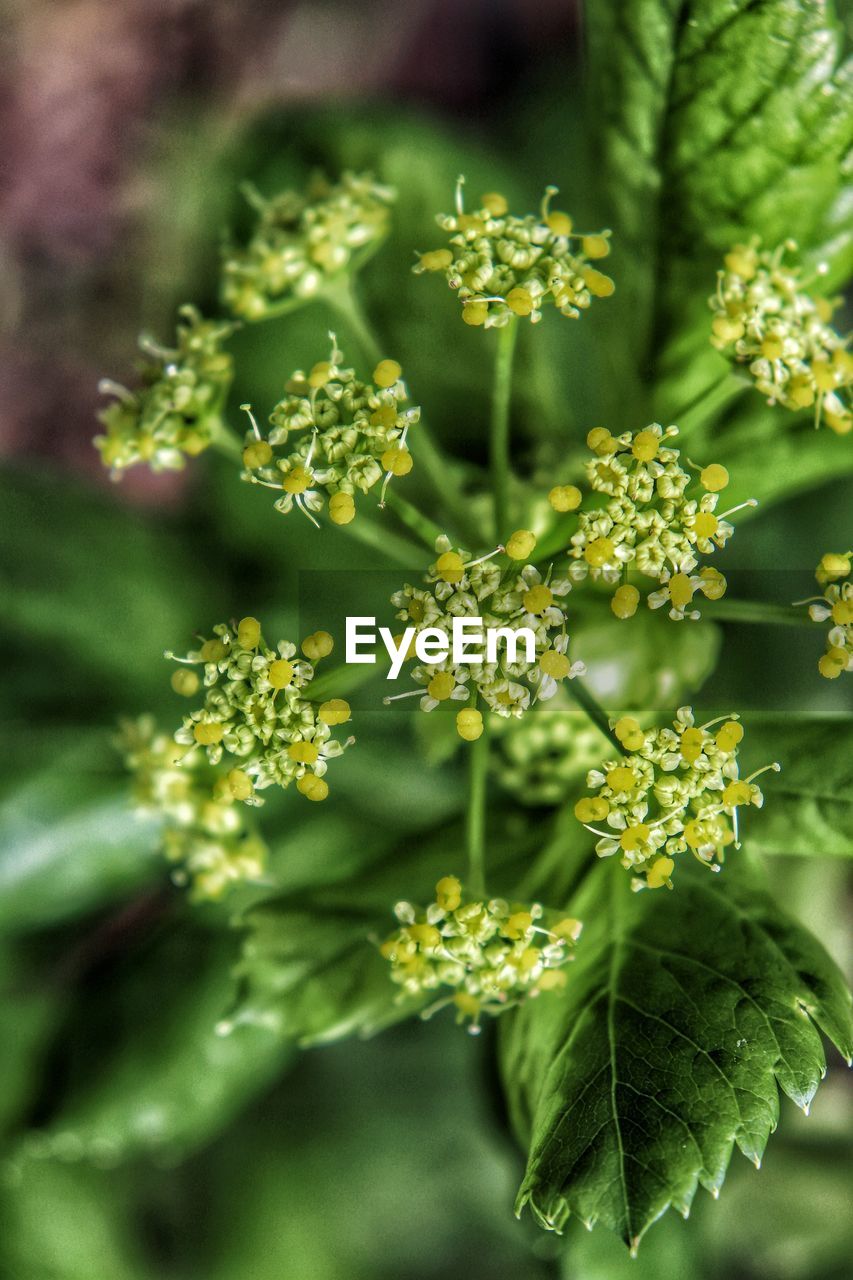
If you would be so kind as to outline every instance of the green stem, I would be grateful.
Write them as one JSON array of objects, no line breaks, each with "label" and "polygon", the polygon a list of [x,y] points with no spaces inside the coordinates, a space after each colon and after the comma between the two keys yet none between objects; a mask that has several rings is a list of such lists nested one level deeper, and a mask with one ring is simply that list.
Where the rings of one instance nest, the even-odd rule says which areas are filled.
[{"label": "green stem", "polygon": [[490,443],[490,461],[494,507],[495,538],[499,539],[508,536],[507,514],[510,459],[510,407],[513,360],[518,330],[517,318],[513,317],[498,332],[498,341],[495,364],[491,414]]},{"label": "green stem", "polygon": [[619,741],[610,725],[606,712],[579,679],[566,680],[566,688],[569,693],[601,732],[616,748],[620,756],[624,754],[624,745]]},{"label": "green stem", "polygon": [[403,567],[410,569],[422,563],[424,554],[417,545],[395,534],[361,514],[357,514],[355,518],[346,525],[334,526],[357,541],[379,552]]},{"label": "green stem", "polygon": [[680,437],[684,439],[741,393],[747,384],[740,378],[729,372],[725,376],[713,383],[693,399],[670,420],[679,427]]},{"label": "green stem", "polygon": [[[413,456],[437,495],[446,504],[461,532],[474,540],[475,546],[479,539],[479,531],[475,529],[469,513],[469,505],[454,476],[447,458],[436,444],[423,417],[411,428],[409,444]],[[375,366],[382,358],[382,352],[372,327],[362,308],[357,296],[346,278],[324,291],[323,298],[356,338],[367,361]]]},{"label": "green stem", "polygon": [[489,730],[488,711],[484,715],[484,728],[482,736],[471,744],[469,764],[469,796],[466,827],[468,862],[468,891],[473,898],[482,898],[485,894],[485,849],[487,778],[489,755]]},{"label": "green stem", "polygon": [[710,620],[716,621],[765,625],[778,625],[798,627],[815,625],[805,609],[799,611],[792,606],[776,604],[767,602],[723,598],[710,604],[707,615]]},{"label": "green stem", "polygon": [[418,511],[416,507],[394,490],[393,485],[386,491],[385,504],[393,510],[398,517],[424,544],[430,551],[434,551],[437,538],[443,535],[443,530],[435,523]]},{"label": "green stem", "polygon": [[227,425],[223,418],[218,418],[212,428],[211,443],[210,447],[231,461],[238,461],[242,464],[242,451],[243,447],[241,437]]},{"label": "green stem", "polygon": [[378,341],[354,291],[348,277],[344,276],[328,285],[321,296],[333,312],[338,315],[357,342],[367,362],[373,367],[383,358]]}]

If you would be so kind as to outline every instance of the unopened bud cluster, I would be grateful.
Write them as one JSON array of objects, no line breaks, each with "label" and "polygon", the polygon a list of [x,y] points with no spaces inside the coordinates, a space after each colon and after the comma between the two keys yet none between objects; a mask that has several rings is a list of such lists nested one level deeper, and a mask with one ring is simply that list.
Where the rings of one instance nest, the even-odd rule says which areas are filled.
[{"label": "unopened bud cluster", "polygon": [[257,223],[245,248],[229,248],[223,266],[223,299],[235,315],[251,321],[261,320],[289,302],[307,301],[317,296],[332,278],[355,269],[373,253],[389,231],[389,207],[396,197],[393,189],[374,183],[372,176],[344,173],[336,185],[317,175],[304,192],[288,191],[268,199],[251,187],[245,187],[247,197],[257,214]]},{"label": "unopened bud cluster", "polygon": [[571,698],[562,684],[554,697],[543,704],[534,715],[510,719],[495,718],[492,725],[492,768],[499,785],[520,804],[528,806],[555,806],[563,803],[577,790],[578,782],[602,756],[602,740],[600,732]]},{"label": "unopened bud cluster", "polygon": [[184,658],[171,680],[176,692],[189,699],[203,694],[202,705],[185,716],[174,740],[185,748],[185,757],[203,753],[213,766],[227,756],[234,765],[226,777],[234,798],[253,805],[262,802],[255,792],[275,784],[286,787],[294,780],[300,793],[313,802],[326,799],[329,789],[325,777],[328,761],[339,756],[353,740],[341,741],[332,736],[332,729],[350,720],[350,706],[342,698],[315,703],[307,688],[314,676],[313,661],[330,654],[333,644],[331,635],[319,631],[302,642],[303,658],[297,658],[295,645],[282,640],[274,650],[265,644],[257,618],[246,617],[234,628],[223,623],[213,628],[213,635]]},{"label": "unopened bud cluster", "polygon": [[355,494],[365,494],[382,481],[381,502],[390,479],[405,476],[414,463],[408,447],[408,429],[420,420],[420,408],[406,407],[407,393],[398,362],[382,359],[373,371],[371,383],[358,380],[353,369],[341,367],[342,355],[333,344],[329,360],[315,364],[309,372],[297,371],[286,384],[286,396],[273,409],[265,435],[250,414],[252,428],[246,435],[242,456],[244,466],[243,479],[279,491],[276,509],[287,514],[295,507],[310,518],[328,502],[330,520],[339,525],[348,524],[356,515]]},{"label": "unopened bud cluster", "polygon": [[512,906],[502,899],[465,901],[461,882],[452,875],[438,881],[434,902],[423,910],[408,902],[399,902],[394,910],[400,927],[379,949],[390,963],[392,980],[402,988],[401,997],[417,997],[447,988],[452,991],[425,1011],[425,1018],[450,1004],[456,1008],[458,1021],[469,1021],[471,1031],[477,1032],[481,1016],[499,1014],[532,996],[562,988],[566,983],[565,964],[572,959],[572,947],[582,931],[581,921],[552,914],[551,924],[540,904]]},{"label": "unopened bud cluster", "polygon": [[779,770],[778,764],[769,765],[744,779],[739,778],[738,749],[745,733],[736,716],[724,717],[697,727],[690,706],[681,707],[671,728],[643,730],[635,718],[625,716],[614,723],[615,736],[624,746],[626,754],[588,772],[587,785],[592,794],[576,802],[574,814],[599,839],[595,847],[599,857],[618,855],[624,867],[633,873],[633,889],[670,887],[676,857],[688,850],[708,868],[718,871],[727,848],[738,841],[737,808],[746,805],[762,806],[763,794],[753,779],[767,769]]},{"label": "unopened bud cluster", "polygon": [[175,348],[163,348],[144,336],[139,343],[146,357],[141,369],[141,386],[134,392],[111,380],[102,380],[100,390],[116,398],[98,416],[106,431],[94,438],[94,443],[114,479],[119,479],[125,470],[142,462],[155,471],[182,469],[186,456],[195,457],[208,447],[215,432],[221,428],[221,415],[232,377],[233,361],[222,345],[233,327],[220,321],[205,320],[194,306],[181,307]]},{"label": "unopened bud cluster", "polygon": [[816,423],[822,422],[841,435],[853,430],[853,409],[850,392],[853,381],[853,355],[847,348],[847,341],[830,324],[835,303],[805,291],[799,267],[784,265],[785,252],[797,249],[792,241],[772,251],[760,249],[758,242],[736,246],[725,256],[724,269],[719,272],[717,291],[708,301],[714,315],[711,340],[714,346],[738,364],[746,365],[757,388],[772,402],[794,411],[814,406]]},{"label": "unopened bud cluster", "polygon": [[[520,717],[533,702],[553,697],[561,681],[582,674],[584,666],[566,656],[569,644],[563,600],[572,587],[567,580],[544,576],[533,564],[525,563],[535,547],[535,536],[527,530],[517,530],[505,545],[489,555],[474,560],[469,552],[454,549],[446,537],[436,539],[437,558],[424,579],[424,587],[405,586],[391,597],[398,619],[417,634],[432,628],[449,635],[454,618],[478,618],[485,629],[529,629],[535,638],[535,657],[530,662],[523,643],[512,654],[505,646],[497,650],[495,661],[456,663],[452,654],[435,663],[417,663],[410,674],[419,688],[398,697],[420,696],[420,708],[428,713],[447,700],[466,704],[456,715],[457,732],[464,740],[473,741],[483,735],[483,716],[477,705],[478,697],[500,717]],[[409,653],[415,657],[414,638]]]},{"label": "unopened bud cluster", "polygon": [[568,213],[550,209],[550,201],[557,189],[548,187],[538,215],[516,216],[509,213],[506,198],[498,193],[483,194],[478,210],[464,212],[461,179],[457,189],[456,212],[437,216],[438,225],[450,234],[449,247],[420,254],[414,272],[443,272],[451,288],[459,292],[463,321],[472,326],[501,327],[517,316],[539,322],[545,305],[552,305],[564,316],[575,318],[590,306],[593,297],[606,297],[614,292],[614,281],[590,263],[609,254],[609,233],[576,233]]},{"label": "unopened bud cluster", "polygon": [[249,811],[238,803],[224,771],[214,769],[200,752],[189,754],[168,735],[157,730],[152,716],[122,723],[118,745],[133,776],[133,800],[141,812],[163,819],[163,853],[177,868],[172,876],[178,884],[190,883],[194,899],[218,899],[233,885],[262,879],[267,861],[267,846],[252,825]]},{"label": "unopened bud cluster", "polygon": [[827,679],[835,679],[844,672],[853,670],[853,581],[851,577],[851,552],[841,554],[832,552],[823,556],[816,572],[817,581],[824,589],[824,595],[809,602],[809,614],[813,621],[821,623],[830,622],[827,638],[826,651],[818,663],[820,674]]},{"label": "unopened bud cluster", "polygon": [[[646,597],[650,608],[667,606],[674,621],[700,617],[693,603],[697,593],[714,601],[726,591],[726,579],[712,566],[699,566],[698,555],[708,555],[725,545],[734,530],[726,518],[740,507],[716,514],[720,493],[729,483],[728,471],[718,463],[685,471],[679,450],[667,443],[678,435],[678,427],[654,424],[638,432],[613,436],[604,428],[594,428],[586,438],[594,457],[585,465],[590,489],[605,499],[602,504],[579,513],[577,531],[572,537],[570,576],[576,582],[590,576],[616,588],[610,605],[616,616],[625,619],[635,614],[640,598],[639,588],[627,581],[630,570],[659,582],[661,586]],[[581,501],[581,492],[571,485],[551,490],[550,502],[559,512],[576,508]]]}]

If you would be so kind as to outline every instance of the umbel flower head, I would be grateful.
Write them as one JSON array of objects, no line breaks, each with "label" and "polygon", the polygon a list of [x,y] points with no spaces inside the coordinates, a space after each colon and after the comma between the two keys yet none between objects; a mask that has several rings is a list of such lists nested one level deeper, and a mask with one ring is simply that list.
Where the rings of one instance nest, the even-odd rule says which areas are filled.
[{"label": "umbel flower head", "polygon": [[258,218],[246,247],[228,247],[223,264],[223,299],[234,314],[248,320],[260,320],[286,306],[313,299],[337,276],[355,270],[372,255],[386,236],[389,225],[389,209],[396,197],[393,189],[375,183],[371,176],[346,172],[335,185],[321,175],[314,175],[304,192],[288,191],[271,198],[265,198],[248,183],[243,189]]},{"label": "umbel flower head", "polygon": [[449,989],[422,1016],[428,1017],[450,1004],[456,1008],[458,1022],[468,1021],[471,1032],[478,1032],[482,1015],[496,1015],[542,993],[562,988],[566,981],[564,966],[573,958],[572,949],[582,930],[581,921],[545,912],[539,904],[511,905],[501,899],[467,901],[460,880],[448,875],[437,883],[435,901],[423,910],[408,902],[399,902],[394,909],[400,927],[380,946],[381,955],[391,963],[391,979],[401,987],[401,999]]},{"label": "umbel flower head", "polygon": [[495,645],[494,661],[484,649],[481,664],[456,663],[452,652],[433,663],[417,662],[410,673],[418,688],[385,699],[386,704],[399,698],[418,696],[421,710],[429,713],[448,700],[465,704],[456,716],[457,731],[467,741],[477,740],[483,732],[483,716],[477,705],[479,699],[500,717],[521,717],[532,703],[553,697],[561,681],[584,673],[583,663],[572,663],[567,655],[569,643],[563,600],[572,587],[569,581],[544,574],[527,561],[535,546],[535,536],[527,530],[518,530],[491,554],[474,559],[469,552],[455,549],[444,535],[436,540],[436,559],[419,588],[408,584],[390,598],[397,611],[396,617],[413,633],[408,656],[415,656],[415,642],[419,633],[433,629],[452,636],[454,618],[480,618],[484,629],[530,630],[535,642],[535,652],[529,657],[523,642],[512,653],[507,645]]},{"label": "umbel flower head", "polygon": [[844,672],[853,670],[853,582],[851,578],[851,559],[853,552],[840,553],[828,553],[823,556],[816,572],[816,579],[824,589],[823,595],[799,604],[809,604],[809,614],[812,620],[819,623],[829,622],[826,651],[817,664],[820,674],[827,679],[834,679]]},{"label": "umbel flower head", "polygon": [[501,327],[517,315],[538,323],[545,305],[552,305],[564,316],[576,318],[590,306],[593,297],[607,297],[615,291],[612,279],[590,264],[608,255],[610,232],[576,233],[569,214],[549,208],[557,189],[548,187],[537,215],[516,216],[509,213],[506,199],[496,192],[481,196],[479,209],[465,213],[463,199],[463,180],[457,183],[455,213],[438,215],[437,222],[450,235],[449,246],[420,254],[414,272],[443,272],[451,288],[458,291],[464,321],[472,326]]},{"label": "umbel flower head", "polygon": [[181,307],[175,348],[164,348],[145,335],[139,345],[147,358],[141,366],[141,386],[134,392],[109,379],[102,380],[99,390],[115,398],[98,416],[106,431],[93,439],[105,466],[110,467],[113,479],[120,479],[125,469],[143,462],[154,471],[183,469],[186,456],[194,457],[207,448],[221,424],[221,414],[233,374],[233,360],[221,345],[234,329],[229,323],[204,319],[196,308],[189,305]]},{"label": "umbel flower head", "polygon": [[309,372],[296,371],[286,384],[286,395],[273,409],[265,436],[247,405],[251,425],[243,450],[243,480],[279,491],[276,509],[287,514],[295,507],[316,524],[311,513],[322,509],[326,497],[332,522],[341,525],[349,523],[356,515],[355,495],[367,493],[382,481],[380,506],[390,479],[407,475],[414,463],[408,447],[408,430],[420,420],[420,408],[406,405],[408,399],[400,365],[391,359],[381,360],[372,373],[372,382],[358,381],[353,369],[342,367],[342,356],[333,336],[329,360],[315,364]]},{"label": "umbel flower head", "polygon": [[[754,499],[718,514],[719,493],[730,483],[727,470],[718,464],[684,470],[679,450],[667,443],[678,435],[678,427],[653,424],[643,430],[614,437],[604,428],[594,428],[586,439],[594,457],[585,465],[590,488],[604,499],[602,504],[578,514],[578,531],[572,536],[570,576],[574,582],[589,576],[616,588],[610,605],[616,616],[625,619],[635,614],[641,594],[627,578],[631,570],[661,584],[647,598],[650,608],[669,607],[669,616],[675,620],[698,619],[699,611],[692,606],[697,592],[712,600],[721,598],[727,588],[724,576],[711,566],[699,566],[699,555],[708,555],[725,545],[734,530],[727,518],[742,507],[757,505]],[[568,485],[552,490],[549,499],[557,510],[573,509],[580,499],[579,491]],[[568,491],[573,490],[570,507],[565,504]]]},{"label": "umbel flower head", "polygon": [[737,364],[747,365],[753,381],[770,402],[795,411],[814,406],[816,426],[822,422],[841,435],[853,430],[851,391],[853,384],[853,355],[848,349],[848,339],[840,335],[830,324],[835,303],[806,291],[799,267],[784,264],[784,256],[798,247],[792,240],[773,250],[762,250],[757,239],[746,245],[737,245],[726,255],[715,292],[708,302],[714,314],[711,342]]},{"label": "umbel flower head", "polygon": [[527,806],[555,806],[563,803],[576,791],[578,779],[603,757],[601,732],[570,697],[565,684],[561,684],[554,697],[542,704],[535,714],[517,719],[496,718],[492,725],[492,768],[499,785],[520,804]]},{"label": "umbel flower head", "polygon": [[728,846],[738,847],[738,808],[745,805],[762,806],[763,796],[754,779],[767,770],[779,771],[779,764],[768,765],[744,779],[739,778],[738,751],[744,732],[737,716],[718,718],[696,727],[691,707],[681,707],[671,728],[643,730],[635,718],[623,717],[613,724],[615,735],[625,748],[624,755],[588,772],[587,784],[592,794],[576,802],[574,814],[599,839],[595,849],[600,857],[618,855],[624,867],[633,873],[633,889],[670,887],[677,856],[689,850],[705,867],[718,872]]},{"label": "umbel flower head", "polygon": [[311,698],[308,687],[315,673],[311,662],[332,652],[332,636],[319,631],[302,642],[303,658],[297,657],[295,645],[281,640],[274,650],[265,643],[258,620],[247,616],[234,627],[224,624],[214,626],[212,635],[183,659],[167,652],[166,656],[182,664],[172,677],[174,691],[189,699],[202,698],[201,705],[185,716],[174,740],[185,748],[183,759],[202,753],[214,767],[227,757],[233,765],[227,776],[234,797],[250,805],[262,803],[256,792],[274,784],[286,787],[293,781],[302,795],[315,802],[326,798],[329,790],[325,776],[328,761],[339,756],[355,739],[342,741],[332,736],[332,729],[350,720],[350,708],[346,700],[332,699],[318,703]]},{"label": "umbel flower head", "polygon": [[194,752],[189,756],[170,736],[158,730],[152,717],[122,722],[117,744],[133,777],[133,798],[140,812],[162,818],[163,853],[177,867],[172,878],[179,884],[191,883],[194,899],[218,899],[233,885],[263,879],[268,853],[265,843],[250,822],[249,812],[239,802],[228,773],[212,768],[202,753]]}]

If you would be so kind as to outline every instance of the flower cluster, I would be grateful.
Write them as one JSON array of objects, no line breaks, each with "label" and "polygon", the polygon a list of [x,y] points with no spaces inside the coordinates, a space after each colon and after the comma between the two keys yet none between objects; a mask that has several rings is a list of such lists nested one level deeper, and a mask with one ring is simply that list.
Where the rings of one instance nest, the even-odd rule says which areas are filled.
[{"label": "flower cluster", "polygon": [[[730,481],[727,470],[718,463],[688,471],[682,466],[680,451],[666,442],[678,435],[678,427],[654,424],[634,434],[627,433],[614,437],[604,428],[594,428],[586,439],[595,456],[585,465],[591,491],[604,497],[604,504],[580,513],[578,529],[571,539],[571,579],[581,581],[588,575],[616,588],[610,606],[617,617],[628,618],[636,612],[641,594],[626,578],[631,569],[661,584],[647,597],[650,608],[668,606],[671,619],[698,618],[700,613],[692,607],[697,591],[710,600],[719,599],[727,589],[724,576],[711,566],[699,567],[698,554],[707,555],[724,546],[734,529],[727,519],[738,507],[716,514],[720,494]],[[550,502],[558,510],[573,509],[580,492],[570,485],[551,490]],[[756,506],[754,499],[740,506]],[[572,506],[566,506],[569,489]]]},{"label": "flower cluster", "polygon": [[419,633],[434,630],[446,636],[452,633],[454,618],[480,618],[484,629],[530,630],[535,640],[535,653],[530,658],[522,641],[512,653],[507,645],[496,649],[493,661],[481,651],[482,661],[471,665],[454,661],[453,652],[434,662],[417,662],[410,675],[419,687],[395,698],[419,696],[421,709],[430,712],[447,700],[466,704],[456,716],[457,731],[465,740],[474,741],[483,733],[483,716],[477,705],[479,698],[500,717],[521,716],[535,700],[546,700],[555,694],[560,681],[583,674],[583,663],[572,663],[567,655],[569,640],[562,601],[571,589],[570,582],[542,574],[533,564],[525,563],[535,547],[535,536],[521,529],[491,554],[473,560],[469,552],[453,549],[449,539],[441,536],[436,542],[437,558],[425,578],[423,588],[407,584],[390,598],[399,619],[412,634],[408,654],[415,657],[415,643]]},{"label": "flower cluster", "polygon": [[200,752],[189,755],[171,737],[157,730],[152,716],[122,723],[118,745],[133,776],[133,798],[140,811],[163,819],[163,851],[168,860],[178,867],[172,878],[179,884],[191,883],[193,898],[216,900],[233,884],[260,880],[264,874],[267,856],[266,844],[250,824],[248,811],[239,803],[229,776],[212,768]]},{"label": "flower cluster", "polygon": [[[235,628],[222,623],[213,628],[213,634],[185,658],[165,655],[183,664],[172,676],[172,688],[184,697],[193,698],[203,686],[204,704],[184,717],[174,741],[186,748],[183,758],[202,752],[214,767],[226,754],[240,763],[226,775],[234,798],[249,804],[262,803],[256,792],[276,783],[284,788],[294,781],[301,794],[313,801],[325,800],[329,789],[324,777],[329,760],[337,757],[355,740],[340,741],[332,736],[332,729],[350,720],[350,708],[346,700],[332,699],[316,705],[307,689],[314,675],[312,662],[332,652],[333,639],[327,632],[316,632],[302,643],[303,658],[297,658],[295,645],[281,640],[274,650],[265,644],[258,620],[247,616]],[[199,676],[194,667],[202,668],[202,681]]]},{"label": "flower cluster", "polygon": [[588,773],[587,785],[594,794],[577,801],[574,816],[599,838],[595,851],[602,857],[618,854],[624,867],[634,873],[633,889],[671,886],[676,855],[688,850],[704,865],[718,872],[727,847],[738,842],[738,806],[763,805],[763,794],[753,780],[768,769],[779,770],[779,764],[771,764],[744,779],[739,778],[738,749],[745,733],[736,716],[722,717],[697,727],[690,706],[679,708],[672,728],[643,730],[635,718],[625,716],[614,723],[614,734],[626,751],[622,758],[611,760]]},{"label": "flower cluster", "polygon": [[828,679],[835,679],[843,672],[853,670],[853,582],[851,578],[851,551],[843,554],[829,553],[823,556],[816,572],[816,579],[824,589],[824,595],[802,603],[809,603],[809,614],[813,621],[821,623],[829,621],[831,625],[827,635],[827,646],[825,654],[819,660],[818,667],[821,675]]},{"label": "flower cluster", "polygon": [[574,703],[562,684],[554,697],[543,704],[535,715],[512,720],[496,719],[493,724],[493,770],[499,785],[519,803],[528,806],[554,806],[562,803],[575,788],[578,780],[604,755],[602,735],[584,711]]},{"label": "flower cluster", "polygon": [[221,424],[221,414],[232,378],[233,361],[221,344],[232,331],[232,325],[204,319],[196,308],[188,305],[181,308],[175,349],[165,348],[144,336],[139,343],[147,359],[141,366],[142,384],[135,393],[109,379],[102,380],[99,390],[116,398],[98,415],[106,433],[95,437],[94,444],[115,480],[128,468],[143,462],[154,471],[182,469],[186,456],[196,456],[208,447]]},{"label": "flower cluster", "polygon": [[569,214],[549,208],[556,188],[548,187],[538,215],[520,217],[509,214],[507,200],[497,192],[481,196],[480,207],[473,213],[464,212],[461,178],[457,186],[455,213],[437,216],[438,225],[450,234],[450,246],[420,254],[414,272],[443,272],[451,288],[459,292],[463,320],[473,326],[501,327],[515,316],[526,317],[532,322],[540,321],[543,306],[553,304],[562,315],[575,318],[590,306],[592,297],[606,297],[614,292],[614,281],[589,263],[610,253],[609,232],[583,234],[575,231]]},{"label": "flower cluster", "polygon": [[853,355],[847,348],[847,341],[831,325],[834,303],[804,291],[799,268],[784,265],[785,252],[797,248],[791,241],[773,251],[761,250],[757,240],[747,245],[737,245],[726,255],[715,293],[708,301],[714,315],[711,340],[714,346],[738,364],[746,364],[757,388],[772,402],[794,411],[815,406],[816,426],[821,420],[840,435],[853,430],[853,405],[849,391],[853,384]]},{"label": "flower cluster", "polygon": [[401,927],[379,947],[382,955],[391,963],[391,979],[402,988],[402,996],[416,997],[448,987],[452,992],[425,1011],[425,1018],[449,1005],[456,1006],[458,1021],[470,1020],[470,1030],[476,1034],[482,1014],[496,1015],[518,1004],[524,999],[565,986],[564,965],[573,958],[571,948],[582,932],[581,921],[563,917],[546,923],[544,909],[538,904],[511,906],[502,899],[465,901],[460,880],[448,875],[437,883],[435,899],[424,911],[407,902],[399,902],[394,910]]},{"label": "flower cluster", "polygon": [[260,320],[284,306],[317,297],[329,280],[361,264],[374,252],[389,231],[389,208],[396,196],[392,189],[376,184],[370,175],[344,174],[336,185],[319,175],[315,176],[304,193],[288,191],[268,200],[249,185],[243,190],[258,216],[256,226],[245,248],[228,248],[223,267],[223,298],[234,314],[251,321]]},{"label": "flower cluster", "polygon": [[269,432],[264,437],[247,405],[251,426],[243,447],[244,480],[280,491],[275,509],[287,513],[296,507],[316,524],[311,513],[323,509],[322,489],[328,497],[329,515],[334,524],[345,525],[355,517],[355,493],[366,493],[383,480],[380,505],[391,477],[407,475],[414,463],[407,442],[409,428],[420,419],[419,407],[404,407],[408,397],[398,362],[382,359],[373,371],[371,383],[359,382],[353,370],[341,367],[342,355],[333,342],[329,360],[315,364],[307,374],[297,370],[286,385],[286,397],[271,411]]}]

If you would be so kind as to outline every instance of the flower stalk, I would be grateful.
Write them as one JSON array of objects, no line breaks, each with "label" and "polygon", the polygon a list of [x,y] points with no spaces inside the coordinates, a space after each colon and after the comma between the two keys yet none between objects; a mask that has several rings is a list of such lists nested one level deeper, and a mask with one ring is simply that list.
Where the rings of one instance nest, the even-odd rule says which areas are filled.
[{"label": "flower stalk", "polygon": [[469,797],[466,828],[468,865],[468,885],[471,896],[480,897],[485,896],[485,840],[487,781],[489,754],[489,718],[487,713],[483,719],[483,733],[470,747],[469,772]]},{"label": "flower stalk", "polygon": [[491,414],[490,437],[490,461],[494,506],[494,537],[499,538],[508,528],[508,483],[510,463],[510,407],[513,363],[518,329],[517,320],[513,317],[498,330]]}]

